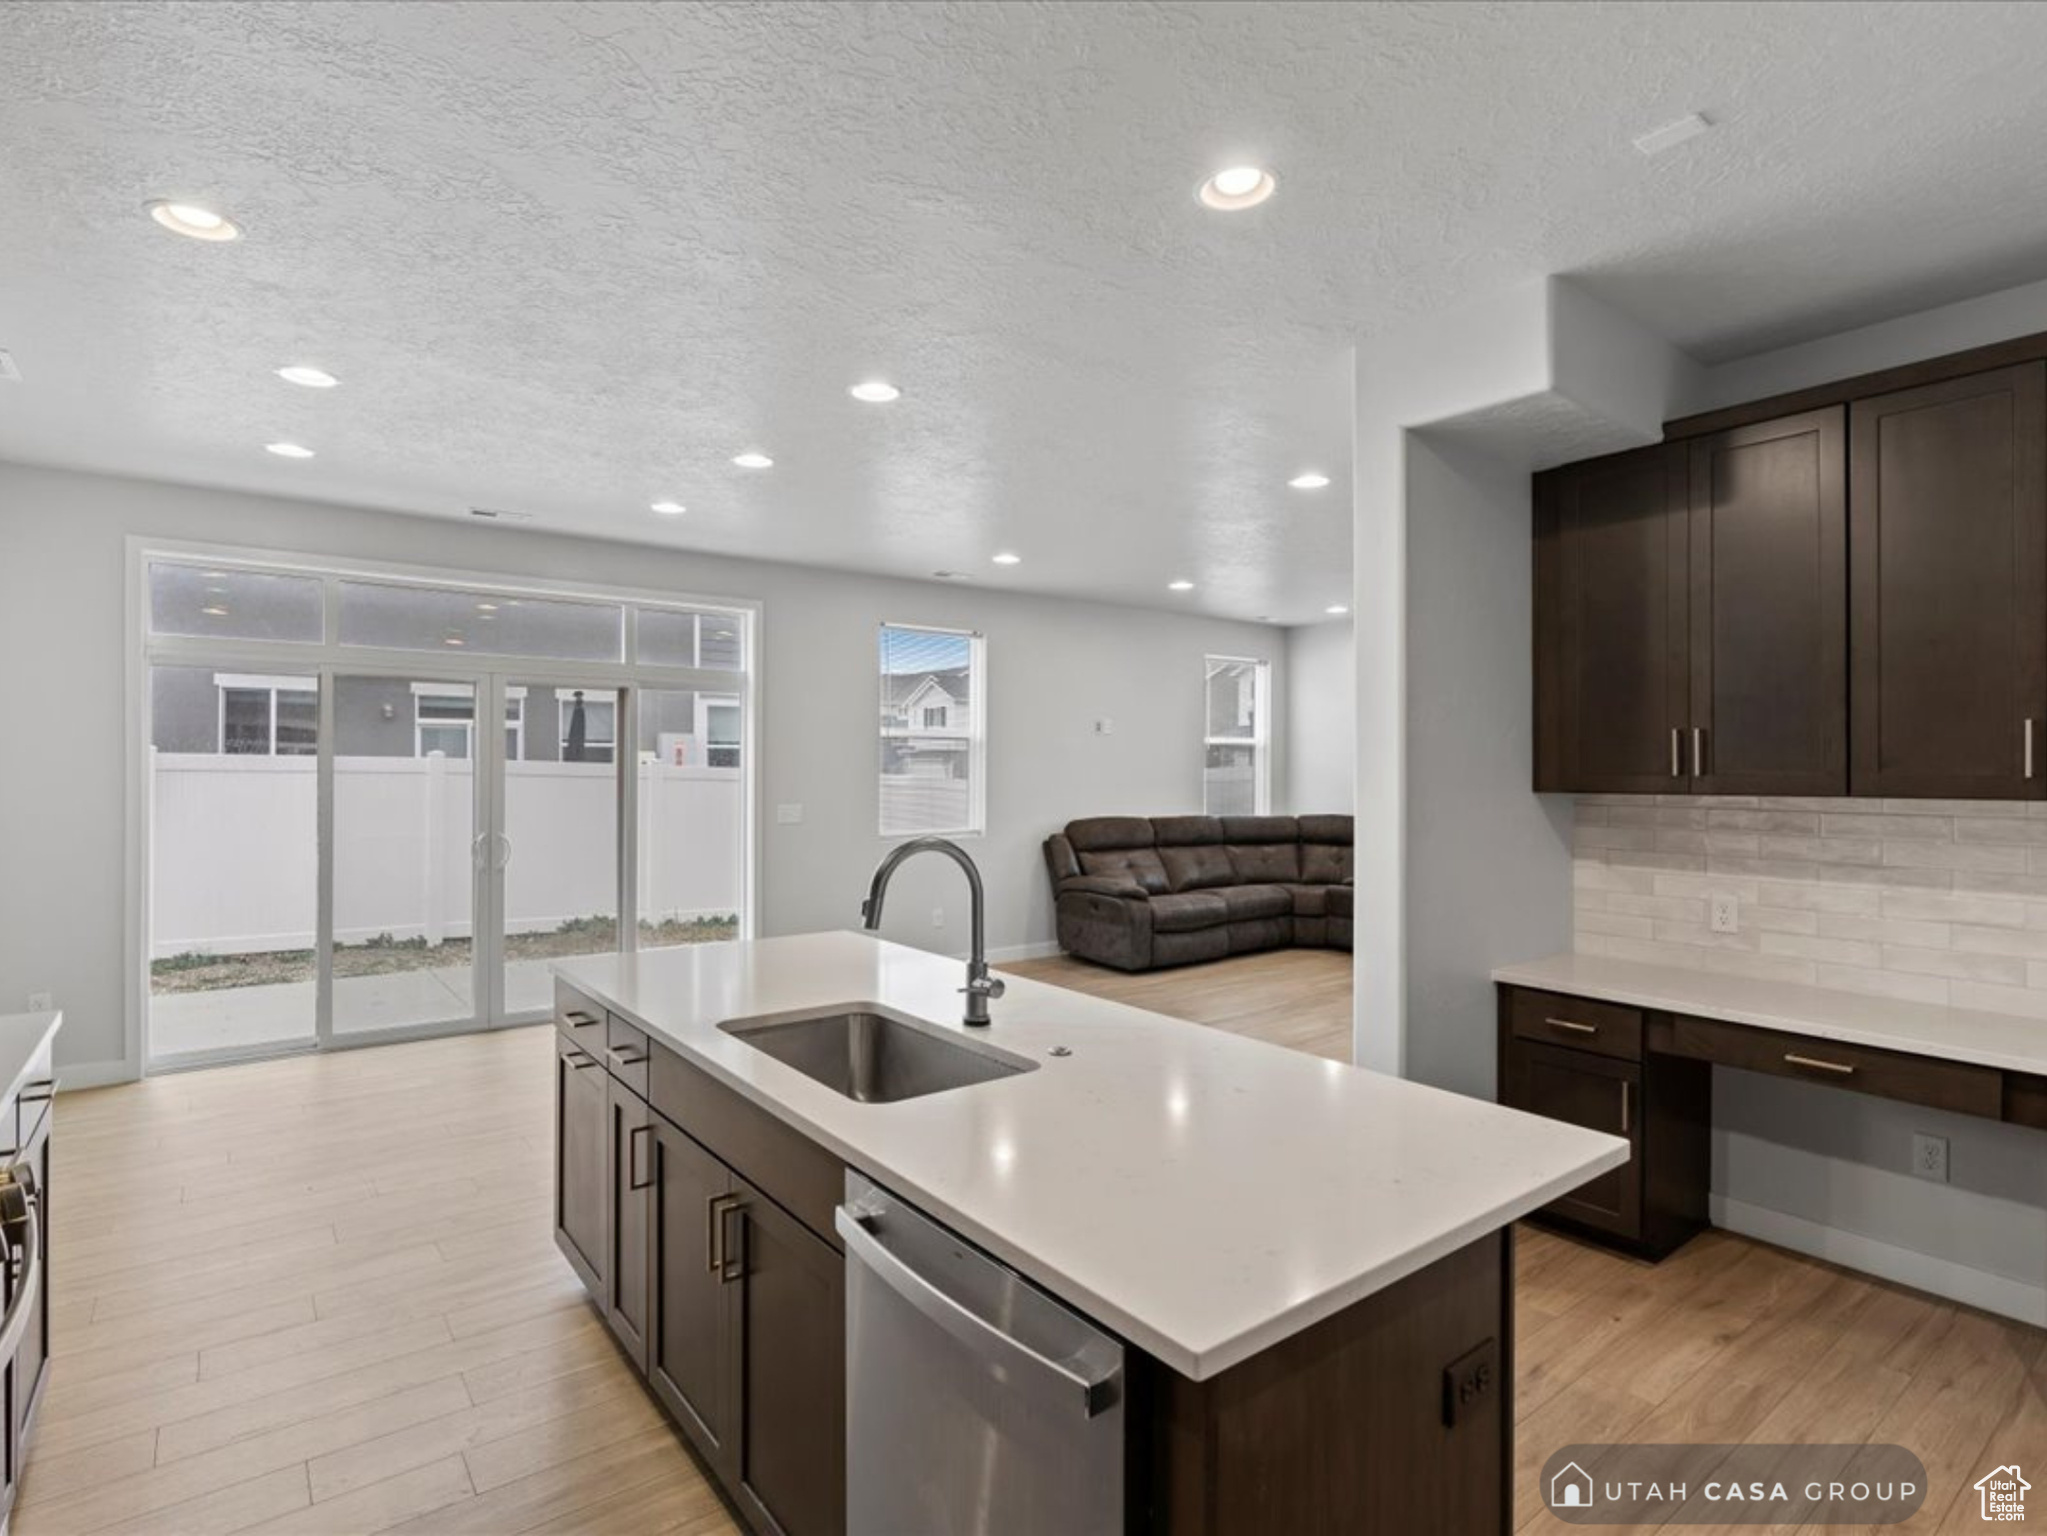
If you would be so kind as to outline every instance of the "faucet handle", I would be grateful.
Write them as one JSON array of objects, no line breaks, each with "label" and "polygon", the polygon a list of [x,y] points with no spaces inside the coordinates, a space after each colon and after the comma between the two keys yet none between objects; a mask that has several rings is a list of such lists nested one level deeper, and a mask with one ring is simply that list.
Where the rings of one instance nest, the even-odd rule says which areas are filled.
[{"label": "faucet handle", "polygon": [[969,994],[978,995],[993,999],[998,999],[1005,995],[1006,988],[1003,980],[999,977],[984,974],[977,976],[970,976],[967,986],[957,990],[964,995]]}]

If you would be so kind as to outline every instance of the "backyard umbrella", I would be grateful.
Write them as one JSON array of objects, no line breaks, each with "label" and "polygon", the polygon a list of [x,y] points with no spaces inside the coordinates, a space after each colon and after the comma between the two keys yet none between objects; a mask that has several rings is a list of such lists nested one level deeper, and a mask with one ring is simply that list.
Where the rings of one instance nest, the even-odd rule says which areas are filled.
[{"label": "backyard umbrella", "polygon": [[564,761],[580,762],[585,760],[587,727],[583,690],[576,690],[574,695],[564,754]]}]

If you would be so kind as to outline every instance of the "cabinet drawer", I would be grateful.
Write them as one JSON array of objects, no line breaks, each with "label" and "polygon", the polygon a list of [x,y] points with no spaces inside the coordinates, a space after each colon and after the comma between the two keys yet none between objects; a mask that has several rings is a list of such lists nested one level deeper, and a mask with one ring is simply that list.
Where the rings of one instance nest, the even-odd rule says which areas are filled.
[{"label": "cabinet drawer", "polygon": [[1997,1069],[1851,1045],[1747,1026],[1681,1017],[1659,1020],[1651,1033],[1653,1051],[1793,1078],[1962,1113],[1997,1118],[2002,1114],[2003,1078]]},{"label": "cabinet drawer", "polygon": [[2007,1076],[2004,1118],[2010,1121],[2047,1131],[2047,1077],[2014,1073]]},{"label": "cabinet drawer", "polygon": [[1511,1032],[1519,1039],[1558,1045],[1632,1061],[1641,1060],[1643,1015],[1640,1009],[1564,995],[1516,989],[1512,995]]},{"label": "cabinet drawer", "polygon": [[557,1029],[576,1041],[581,1048],[601,1057],[606,1034],[606,1012],[600,1005],[557,979],[555,986],[554,1018]]},{"label": "cabinet drawer", "polygon": [[644,1099],[649,1095],[649,1046],[646,1034],[636,1026],[613,1015],[607,1014],[603,1056],[607,1071],[624,1086]]}]

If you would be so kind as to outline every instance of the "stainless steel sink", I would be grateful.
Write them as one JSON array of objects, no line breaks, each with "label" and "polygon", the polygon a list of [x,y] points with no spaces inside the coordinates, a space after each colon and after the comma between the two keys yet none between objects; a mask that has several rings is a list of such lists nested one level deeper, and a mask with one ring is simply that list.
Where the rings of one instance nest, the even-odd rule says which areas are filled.
[{"label": "stainless steel sink", "polygon": [[737,1020],[719,1025],[720,1029],[848,1098],[861,1102],[882,1103],[899,1101],[978,1084],[1037,1069],[1037,1063],[978,1043],[968,1045],[935,1028],[868,1004],[852,1004],[827,1012]]}]

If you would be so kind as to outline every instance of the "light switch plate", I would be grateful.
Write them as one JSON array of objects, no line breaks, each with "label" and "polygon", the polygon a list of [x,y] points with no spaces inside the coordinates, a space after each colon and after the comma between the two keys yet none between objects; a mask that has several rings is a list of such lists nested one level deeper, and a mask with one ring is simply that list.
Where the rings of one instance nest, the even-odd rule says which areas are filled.
[{"label": "light switch plate", "polygon": [[1094,734],[1105,736],[1113,734],[1115,721],[1110,717],[1099,717],[1094,720]]},{"label": "light switch plate", "polygon": [[804,818],[804,806],[800,803],[783,803],[776,806],[776,820],[779,825],[793,825],[802,823]]}]

